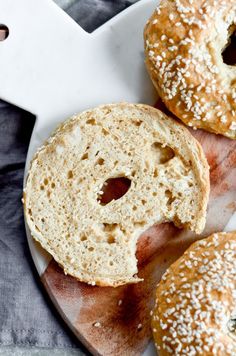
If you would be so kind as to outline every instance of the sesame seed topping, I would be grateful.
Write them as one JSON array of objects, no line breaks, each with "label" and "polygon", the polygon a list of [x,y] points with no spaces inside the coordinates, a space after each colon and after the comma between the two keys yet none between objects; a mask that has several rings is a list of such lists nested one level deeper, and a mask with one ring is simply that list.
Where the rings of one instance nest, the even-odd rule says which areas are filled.
[{"label": "sesame seed topping", "polygon": [[[232,326],[232,322],[236,317],[236,309],[235,305],[236,291],[236,267],[235,263],[236,253],[236,233],[217,233],[204,240],[199,241],[192,245],[180,259],[166,271],[166,280],[159,283],[157,290],[157,299],[152,319],[156,334],[158,334],[158,339],[157,346],[162,350],[166,350],[172,354],[179,355],[195,355],[207,353],[212,355],[216,354],[233,355],[236,348],[236,339],[231,338],[229,343],[225,335],[236,331]],[[191,264],[192,268],[188,269]]]},{"label": "sesame seed topping", "polygon": [[[219,7],[217,0],[198,2],[191,0],[173,0],[171,3],[171,9],[175,6],[176,10],[168,14],[169,25],[164,28],[157,29],[157,36],[150,37],[152,41],[152,47],[155,53],[151,58],[163,98],[167,104],[172,101],[175,106],[181,101],[178,117],[183,118],[183,111],[188,112],[187,123],[188,125],[198,120],[198,125],[191,125],[194,127],[201,127],[201,121],[205,122],[204,127],[209,129],[214,122],[219,120],[223,124],[222,132],[231,137],[236,134],[230,125],[232,119],[236,114],[235,102],[236,96],[236,88],[231,88],[232,84],[223,83],[220,74],[221,70],[215,60],[214,55],[205,44],[204,39],[204,35],[208,41],[209,30],[214,32],[215,38],[222,37],[223,42],[228,35],[228,30],[234,22],[236,25],[235,5],[233,0],[226,1],[222,0]],[[166,15],[164,9],[169,10],[170,0],[167,0],[161,4],[161,13]],[[220,20],[220,30],[215,33],[212,24],[216,18]],[[174,26],[178,28],[183,27],[184,31],[177,30],[173,32],[173,37],[169,28],[173,28],[173,20],[175,20]],[[201,33],[203,41],[199,43],[198,34]],[[153,19],[158,22],[162,20],[161,16]],[[153,46],[158,44],[158,50]]]},{"label": "sesame seed topping", "polygon": [[227,121],[226,115],[223,115],[220,120],[222,123],[226,123]]},{"label": "sesame seed topping", "polygon": [[236,121],[232,122],[230,126],[230,130],[236,130],[236,122],[234,122]]}]

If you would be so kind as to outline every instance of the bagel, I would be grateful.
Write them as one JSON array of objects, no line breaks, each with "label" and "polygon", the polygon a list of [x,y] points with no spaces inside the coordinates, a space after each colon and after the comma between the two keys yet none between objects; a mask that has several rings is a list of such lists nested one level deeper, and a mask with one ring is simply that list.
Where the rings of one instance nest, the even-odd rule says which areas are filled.
[{"label": "bagel", "polygon": [[236,355],[236,306],[235,302],[236,294],[236,232],[230,233],[220,233],[214,234],[208,238],[195,243],[167,270],[157,288],[156,297],[156,303],[152,317],[152,327],[155,343],[159,356],[172,355],[180,356],[185,355],[217,356]]},{"label": "bagel", "polygon": [[227,47],[236,28],[236,5],[235,0],[200,0],[196,1],[188,0],[162,0],[159,7],[155,11],[146,25],[144,32],[146,66],[152,80],[162,100],[170,111],[187,125],[195,129],[200,128],[217,134],[221,134],[232,139],[236,139],[236,66],[224,63],[222,53]]},{"label": "bagel", "polygon": [[[65,272],[85,282],[95,285],[115,286],[141,281],[137,276],[136,243],[140,234],[153,224],[172,221],[177,225],[200,233],[204,229],[209,191],[209,171],[207,161],[199,144],[182,124],[177,123],[161,112],[151,107],[139,104],[135,105],[123,103],[99,107],[76,115],[61,125],[53,135],[36,154],[30,168],[24,193],[24,204],[26,220],[33,236],[54,258],[63,267]],[[119,190],[111,202],[106,191],[107,184],[111,185],[116,179],[125,194],[119,197]]]}]

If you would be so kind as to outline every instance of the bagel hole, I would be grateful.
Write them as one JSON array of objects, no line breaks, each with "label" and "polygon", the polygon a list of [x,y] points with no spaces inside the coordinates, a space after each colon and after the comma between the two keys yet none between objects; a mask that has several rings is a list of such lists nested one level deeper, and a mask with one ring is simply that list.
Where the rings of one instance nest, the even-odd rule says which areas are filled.
[{"label": "bagel hole", "polygon": [[164,148],[162,144],[158,142],[154,142],[151,147],[152,152],[155,156],[156,158],[157,164],[163,164],[167,162],[172,159],[175,155],[174,150],[167,146],[165,147]]},{"label": "bagel hole", "polygon": [[105,205],[109,203],[113,200],[117,200],[124,196],[128,191],[131,185],[131,180],[125,177],[120,177],[116,178],[111,178],[105,181],[101,190],[98,196],[98,200],[101,205]]},{"label": "bagel hole", "polygon": [[225,64],[230,65],[232,66],[236,64],[236,31],[234,31],[230,37],[228,42],[222,53],[223,61]]},{"label": "bagel hole", "polygon": [[228,325],[226,326],[228,326],[228,330],[232,333],[236,333],[236,316],[234,317],[233,317],[228,321]]}]

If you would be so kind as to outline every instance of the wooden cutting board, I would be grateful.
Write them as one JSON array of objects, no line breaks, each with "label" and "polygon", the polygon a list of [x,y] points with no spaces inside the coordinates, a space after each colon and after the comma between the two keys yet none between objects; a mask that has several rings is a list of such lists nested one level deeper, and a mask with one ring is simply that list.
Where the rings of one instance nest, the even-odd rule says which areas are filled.
[{"label": "wooden cutting board", "polygon": [[186,248],[195,240],[209,235],[214,232],[223,230],[236,210],[236,142],[228,139],[198,130],[191,132],[202,144],[210,166],[211,189],[206,228],[200,237],[190,232],[178,229],[171,224],[164,224],[151,228],[141,236],[138,242],[137,256],[139,267],[139,276],[144,278],[144,282],[134,285],[123,286],[118,288],[110,288],[92,287],[77,281],[73,278],[65,275],[59,266],[52,260],[48,266],[42,277],[42,281],[50,296],[77,336],[94,355],[130,355],[141,355],[146,348],[151,337],[150,322],[150,312],[153,306],[155,294],[155,288],[163,273],[170,264],[183,254]]},{"label": "wooden cutting board", "polygon": [[[157,4],[157,0],[142,0],[125,11],[91,34],[86,33],[68,16],[50,0],[1,0],[0,5],[1,22],[9,28],[9,35],[6,40],[0,43],[0,97],[37,115],[37,120],[30,144],[26,168],[26,173],[33,154],[59,122],[75,112],[104,103],[124,101],[154,104],[156,100],[156,95],[144,66],[142,33],[144,25]],[[94,355],[140,355],[145,349],[151,337],[150,322],[150,311],[153,306],[155,287],[161,276],[170,263],[180,256],[190,243],[199,237],[191,233],[177,229],[172,224],[164,224],[152,228],[139,238],[137,256],[139,263],[139,275],[144,278],[144,282],[114,289],[88,286],[64,275],[59,267],[32,239],[26,227],[30,250],[42,282],[60,314],[78,337]],[[236,206],[236,142],[199,131],[193,133],[203,146],[211,168],[211,190],[206,229],[200,238],[213,232],[223,230],[234,213]],[[231,221],[236,225],[234,217]]]}]

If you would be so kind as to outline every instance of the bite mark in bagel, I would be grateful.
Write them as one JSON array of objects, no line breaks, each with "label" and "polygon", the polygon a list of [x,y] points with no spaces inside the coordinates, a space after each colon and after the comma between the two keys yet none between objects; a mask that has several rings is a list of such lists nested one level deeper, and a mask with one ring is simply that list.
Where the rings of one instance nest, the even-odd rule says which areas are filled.
[{"label": "bite mark in bagel", "polygon": [[103,106],[82,113],[63,123],[45,144],[36,154],[30,168],[24,195],[25,216],[33,237],[46,249],[63,268],[65,272],[83,281],[91,284],[116,286],[140,281],[137,275],[136,243],[139,237],[145,230],[154,224],[165,222],[174,222],[176,226],[188,228],[199,233],[204,229],[209,191],[209,169],[202,148],[185,127],[154,108],[139,104],[134,105],[124,103]]}]

